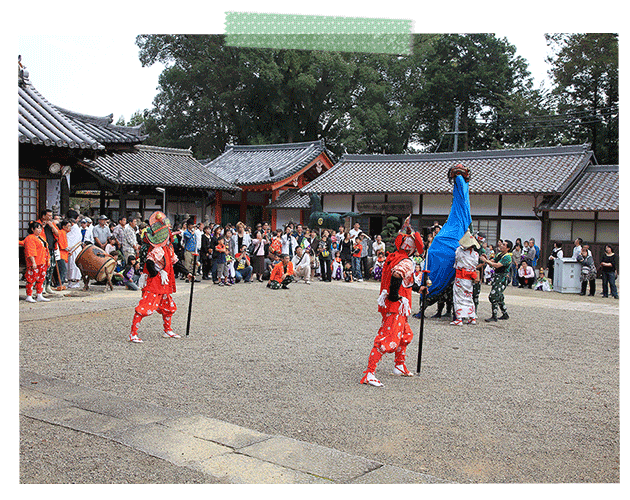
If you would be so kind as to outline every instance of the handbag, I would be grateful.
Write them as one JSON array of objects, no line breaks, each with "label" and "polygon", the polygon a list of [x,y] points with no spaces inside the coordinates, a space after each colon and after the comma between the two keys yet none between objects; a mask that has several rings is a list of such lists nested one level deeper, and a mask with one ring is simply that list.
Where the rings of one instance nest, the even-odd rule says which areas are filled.
[{"label": "handbag", "polygon": [[250,243],[250,244],[247,250],[248,255],[253,256],[254,256],[259,249],[261,244],[262,244],[262,240],[260,241],[257,246],[254,242]]}]

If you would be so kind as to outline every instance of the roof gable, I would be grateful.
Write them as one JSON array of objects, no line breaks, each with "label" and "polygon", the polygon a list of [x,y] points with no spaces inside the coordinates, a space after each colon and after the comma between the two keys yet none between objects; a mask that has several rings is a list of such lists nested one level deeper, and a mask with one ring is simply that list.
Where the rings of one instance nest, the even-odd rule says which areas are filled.
[{"label": "roof gable", "polygon": [[214,160],[205,165],[212,172],[229,181],[242,186],[249,185],[275,183],[291,177],[314,160],[321,154],[326,152],[323,140],[318,141],[282,144],[241,146],[237,145],[227,145],[224,153]]},{"label": "roof gable", "polygon": [[575,184],[565,193],[554,202],[545,206],[541,206],[540,209],[554,211],[619,211],[619,170],[618,165],[593,165],[586,168]]}]

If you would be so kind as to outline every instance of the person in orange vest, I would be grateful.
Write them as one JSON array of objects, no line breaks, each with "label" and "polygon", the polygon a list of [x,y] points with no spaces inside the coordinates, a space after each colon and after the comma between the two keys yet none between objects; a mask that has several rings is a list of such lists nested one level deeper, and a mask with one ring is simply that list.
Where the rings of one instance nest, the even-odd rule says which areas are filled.
[{"label": "person in orange vest", "polygon": [[[31,303],[38,302],[46,302],[51,300],[43,297],[44,285],[45,280],[50,261],[50,255],[48,249],[48,242],[41,237],[43,228],[41,222],[31,221],[29,224],[28,235],[23,242],[26,264],[27,265],[25,274],[26,286],[26,301]],[[37,299],[33,299],[32,295],[35,284],[37,295]]]},{"label": "person in orange vest", "polygon": [[282,260],[274,266],[270,276],[270,280],[266,287],[273,289],[288,289],[288,285],[294,280],[294,273],[293,264],[290,260],[290,256],[287,254],[282,254]]}]

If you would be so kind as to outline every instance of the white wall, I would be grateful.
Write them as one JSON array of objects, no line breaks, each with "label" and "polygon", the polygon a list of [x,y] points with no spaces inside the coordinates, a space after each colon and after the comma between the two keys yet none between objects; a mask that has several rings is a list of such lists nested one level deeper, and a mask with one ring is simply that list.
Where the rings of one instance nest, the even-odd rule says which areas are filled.
[{"label": "white wall", "polygon": [[423,202],[422,213],[429,215],[449,215],[452,203],[452,195],[423,195]]},{"label": "white wall", "polygon": [[300,209],[280,209],[276,211],[276,229],[282,229],[284,225],[291,221],[299,225],[301,213]]},{"label": "white wall", "polygon": [[[482,215],[487,216],[494,216],[498,215],[498,205],[499,195],[470,195],[471,215],[476,216]],[[449,203],[449,208],[452,203],[452,199]]]},{"label": "white wall", "polygon": [[514,243],[516,239],[520,237],[523,242],[533,237],[535,239],[536,245],[540,247],[542,231],[542,222],[538,220],[518,220],[502,218],[499,239],[509,239]]},{"label": "white wall", "polygon": [[343,213],[352,211],[352,195],[348,194],[342,194],[338,195],[334,194],[328,194],[323,196],[323,211],[328,212],[336,212]]},{"label": "white wall", "polygon": [[533,208],[536,204],[534,196],[522,195],[503,195],[502,202],[502,216],[533,216]]}]

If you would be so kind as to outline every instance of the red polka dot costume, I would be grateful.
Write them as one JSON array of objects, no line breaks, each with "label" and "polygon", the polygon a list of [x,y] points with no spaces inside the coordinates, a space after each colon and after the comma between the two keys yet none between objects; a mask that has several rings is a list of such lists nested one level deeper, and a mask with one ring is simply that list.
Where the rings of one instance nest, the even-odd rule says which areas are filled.
[{"label": "red polka dot costume", "polygon": [[382,385],[374,375],[377,364],[385,353],[395,353],[395,375],[413,376],[405,366],[406,348],[413,338],[413,333],[407,319],[411,311],[410,305],[412,288],[414,284],[415,263],[410,257],[417,247],[419,252],[423,253],[423,243],[420,234],[412,231],[407,219],[395,241],[397,251],[390,254],[387,258],[383,267],[379,299],[378,300],[378,309],[382,316],[382,324],[374,340],[374,344],[369,356],[367,368],[360,382],[376,386]]},{"label": "red polka dot costume", "polygon": [[150,217],[150,226],[145,234],[145,241],[150,247],[139,283],[142,287],[142,297],[137,307],[133,318],[129,340],[136,343],[142,342],[138,335],[138,327],[143,318],[157,312],[163,316],[164,337],[181,338],[178,334],[173,333],[171,325],[172,316],[178,308],[170,295],[176,292],[174,269],[175,265],[181,266],[173,249],[168,220],[162,212],[157,212]]}]

